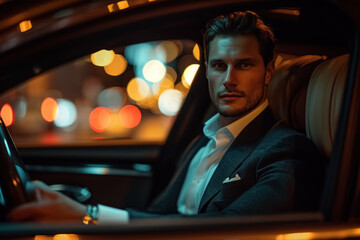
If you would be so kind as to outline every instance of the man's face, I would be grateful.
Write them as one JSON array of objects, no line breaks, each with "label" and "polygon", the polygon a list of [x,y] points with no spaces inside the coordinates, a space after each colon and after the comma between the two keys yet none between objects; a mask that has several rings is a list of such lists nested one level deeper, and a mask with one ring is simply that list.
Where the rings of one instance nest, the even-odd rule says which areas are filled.
[{"label": "man's face", "polygon": [[259,44],[257,38],[253,35],[225,36],[220,35],[215,37],[210,43],[209,48],[209,53],[207,65],[207,76],[209,83],[209,88],[210,96],[218,111],[223,117],[239,117],[247,113],[253,109],[266,98],[266,86],[270,81],[273,71],[273,65],[269,64],[265,67],[260,51]]}]

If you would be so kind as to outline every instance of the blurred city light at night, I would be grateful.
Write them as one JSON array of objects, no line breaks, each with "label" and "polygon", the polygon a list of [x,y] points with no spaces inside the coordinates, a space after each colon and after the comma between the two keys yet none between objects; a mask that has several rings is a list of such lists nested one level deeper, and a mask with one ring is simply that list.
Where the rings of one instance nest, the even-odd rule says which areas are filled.
[{"label": "blurred city light at night", "polygon": [[23,97],[19,97],[19,98],[15,106],[15,109],[14,109],[16,117],[19,118],[24,118],[26,116],[27,110],[27,102],[25,98]]},{"label": "blurred city light at night", "polygon": [[179,52],[179,50],[177,46],[174,42],[170,41],[163,41],[155,48],[156,54],[158,58],[165,61],[166,62],[170,62],[174,60],[178,56]]},{"label": "blurred city light at night", "polygon": [[13,124],[15,120],[15,114],[13,109],[10,104],[4,104],[1,109],[0,112],[2,118],[4,122],[5,126],[9,126]]},{"label": "blurred city light at night", "polygon": [[56,115],[57,115],[58,105],[57,101],[55,99],[48,97],[46,98],[45,98],[41,105],[41,114],[44,120],[48,122],[52,122],[55,121]]},{"label": "blurred city light at night", "polygon": [[164,77],[166,73],[166,68],[164,65],[164,64],[157,60],[152,60],[148,62],[147,62],[143,68],[143,74],[146,80],[150,82],[157,82],[161,81]]},{"label": "blurred city light at night", "polygon": [[[10,130],[15,140],[25,144],[43,144],[48,145],[73,143],[97,139],[108,139],[121,140],[128,139],[164,142],[188,92],[199,66],[198,54],[200,54],[199,46],[192,40],[165,40],[141,43],[125,46],[98,46],[99,51],[65,63],[55,68],[47,70],[30,79],[22,86],[7,91],[0,100],[1,114],[7,127],[12,124]],[[104,9],[108,15],[114,15],[107,12],[119,12],[121,6],[133,7],[136,3],[118,0]]]},{"label": "blurred city light at night", "polygon": [[104,107],[98,107],[91,111],[89,118],[89,123],[92,130],[99,133],[104,132],[110,124],[111,118],[111,111],[108,109]]},{"label": "blurred city light at night", "polygon": [[200,50],[198,44],[195,44],[194,48],[193,49],[193,55],[196,60],[200,61]]},{"label": "blurred city light at night", "polygon": [[140,43],[138,44],[130,45],[125,48],[125,57],[128,62],[129,63],[135,66],[143,66],[143,65],[154,57],[152,44],[147,43]]},{"label": "blurred city light at night", "polygon": [[134,78],[128,83],[127,87],[127,91],[128,95],[132,100],[136,101],[140,101],[144,99],[149,96],[150,96],[150,88],[148,84],[142,79],[138,78]]},{"label": "blurred city light at night", "polygon": [[174,84],[172,79],[170,78],[165,77],[160,83],[154,84],[152,86],[153,95],[158,96],[156,95],[160,95],[163,91],[170,89],[172,89],[174,88]]},{"label": "blurred city light at night", "polygon": [[191,88],[190,87],[195,76],[200,66],[199,64],[191,64],[191,65],[187,67],[184,71],[183,75],[182,76],[182,81],[183,85],[187,88]]},{"label": "blurred city light at night", "polygon": [[115,54],[113,61],[109,64],[105,66],[104,67],[105,72],[109,75],[114,76],[118,76],[125,72],[125,71],[127,67],[127,62],[125,58],[121,55],[117,54]]},{"label": "blurred city light at night", "polygon": [[113,87],[106,89],[101,92],[98,97],[98,105],[108,108],[112,110],[118,110],[122,107],[124,103],[124,99],[126,99],[124,95],[125,95],[124,91],[119,87]]},{"label": "blurred city light at night", "polygon": [[160,110],[164,115],[171,116],[175,116],[178,112],[182,104],[184,97],[182,93],[178,90],[174,89],[170,89],[165,91],[161,94],[159,98],[158,105]]},{"label": "blurred city light at night", "polygon": [[132,105],[125,105],[119,112],[119,117],[122,124],[127,128],[132,128],[137,127],[141,120],[141,111],[136,106]]},{"label": "blurred city light at night", "polygon": [[166,75],[169,75],[170,77],[173,81],[174,82],[176,81],[177,77],[177,73],[174,68],[173,68],[169,66],[167,66],[166,69]]},{"label": "blurred city light at night", "polygon": [[54,119],[54,124],[58,127],[66,127],[70,126],[76,121],[77,117],[77,113],[76,106],[70,101],[66,99],[57,99],[58,107],[58,108],[55,120]]},{"label": "blurred city light at night", "polygon": [[91,60],[93,64],[97,66],[101,66],[103,67],[108,65],[114,60],[115,54],[113,50],[108,50],[102,49],[104,50],[101,50],[92,54],[91,55]]}]

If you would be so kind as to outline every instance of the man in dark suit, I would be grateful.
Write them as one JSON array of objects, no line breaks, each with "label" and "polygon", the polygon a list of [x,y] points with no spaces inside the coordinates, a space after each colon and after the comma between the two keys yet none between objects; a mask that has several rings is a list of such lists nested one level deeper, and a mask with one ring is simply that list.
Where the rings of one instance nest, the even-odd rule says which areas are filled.
[{"label": "man in dark suit", "polygon": [[[312,210],[316,209],[321,190],[323,173],[321,157],[316,148],[304,135],[288,128],[273,119],[266,97],[267,88],[274,71],[273,53],[274,45],[274,37],[272,32],[255,13],[248,11],[234,13],[214,19],[207,26],[204,36],[204,43],[206,55],[206,68],[211,100],[219,112],[205,123],[204,134],[188,148],[182,159],[183,165],[175,175],[172,181],[162,194],[156,199],[146,212],[141,212],[131,209],[117,210],[103,206],[84,206],[50,190],[44,185],[36,183],[35,193],[38,197],[32,202],[15,209],[9,216],[14,220],[82,220],[86,222],[126,222],[134,218],[187,216],[246,215],[278,213],[300,210]],[[63,210],[53,212],[59,208]]]}]

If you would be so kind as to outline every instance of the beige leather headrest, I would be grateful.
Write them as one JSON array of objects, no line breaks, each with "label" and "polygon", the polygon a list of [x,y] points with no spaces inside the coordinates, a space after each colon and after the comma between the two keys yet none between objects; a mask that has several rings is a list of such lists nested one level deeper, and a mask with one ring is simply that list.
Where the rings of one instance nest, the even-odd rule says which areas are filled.
[{"label": "beige leather headrest", "polygon": [[306,92],[309,80],[314,69],[323,61],[324,57],[315,55],[306,55],[282,62],[277,68],[271,81],[268,88],[268,92],[267,96],[269,101],[270,108],[272,109],[273,114],[276,119],[281,119],[283,123],[295,129],[305,131],[305,104]]},{"label": "beige leather headrest", "polygon": [[348,67],[349,55],[347,54],[326,61],[318,66],[314,71],[311,77],[308,88],[306,100],[306,110],[305,115],[306,133],[309,138],[317,145],[319,149],[325,156],[329,157],[332,149],[336,131],[336,127],[338,122],[345,84]]}]

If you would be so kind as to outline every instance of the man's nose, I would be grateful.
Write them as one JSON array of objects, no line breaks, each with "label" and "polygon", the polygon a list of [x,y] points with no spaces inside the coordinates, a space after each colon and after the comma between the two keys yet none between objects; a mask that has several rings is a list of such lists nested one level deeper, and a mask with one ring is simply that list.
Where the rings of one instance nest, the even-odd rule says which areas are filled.
[{"label": "man's nose", "polygon": [[234,67],[229,66],[227,69],[227,70],[225,74],[223,84],[225,87],[232,86],[236,85],[236,78],[235,69],[232,68]]}]

